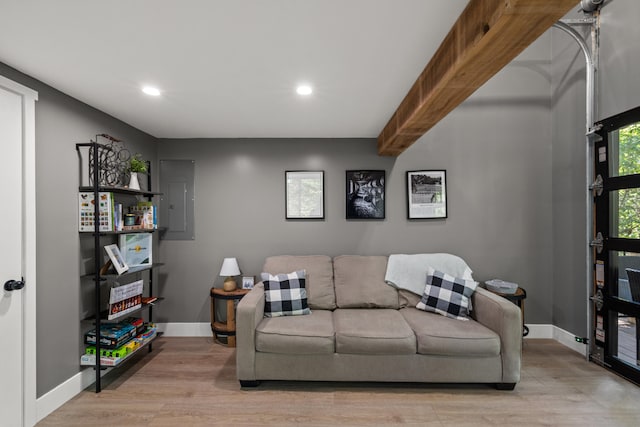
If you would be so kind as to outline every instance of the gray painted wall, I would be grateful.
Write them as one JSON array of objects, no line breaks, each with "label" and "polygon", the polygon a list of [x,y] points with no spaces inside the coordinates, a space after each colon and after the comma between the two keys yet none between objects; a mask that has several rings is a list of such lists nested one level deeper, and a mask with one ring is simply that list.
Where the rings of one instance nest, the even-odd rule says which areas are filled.
[{"label": "gray painted wall", "polygon": [[[222,285],[218,271],[223,257],[237,256],[244,274],[258,275],[265,256],[284,253],[363,254],[386,254],[396,252],[448,251],[463,256],[472,267],[478,280],[498,277],[518,282],[527,288],[527,323],[551,323],[576,334],[586,333],[584,235],[584,93],[582,63],[577,47],[566,35],[551,30],[396,160],[376,156],[374,140],[162,140],[156,150],[155,139],[1,63],[0,74],[39,91],[36,113],[38,219],[38,397],[77,374],[80,347],[83,289],[78,278],[82,268],[81,247],[76,221],[77,161],[74,145],[103,132],[124,138],[148,159],[196,159],[196,241],[161,243],[156,254],[167,264],[159,273],[160,293],[169,299],[156,310],[161,322],[209,322],[208,291],[211,284]],[[608,1],[602,13],[602,27],[599,119],[638,105],[640,86],[631,83],[639,62],[638,29],[633,21],[640,11],[640,4],[631,0]],[[358,168],[379,168],[387,170],[387,218],[383,221],[345,221],[344,216],[344,170]],[[326,170],[326,221],[317,222],[288,222],[284,220],[284,170],[305,168]],[[405,172],[411,169],[447,169],[450,217],[446,220],[406,221]]]},{"label": "gray painted wall", "polygon": [[[585,73],[583,56],[575,42],[563,32],[553,29],[552,34],[552,79],[553,161],[552,165],[553,187],[553,258],[555,263],[553,277],[553,324],[578,335],[585,335],[587,331],[586,251],[585,174]],[[599,94],[596,121],[640,105],[640,85],[637,81],[637,71],[640,67],[640,29],[637,25],[637,18],[640,14],[640,3],[633,0],[606,1],[601,13],[600,66],[597,85]],[[583,17],[578,14],[572,14],[568,18]],[[584,30],[589,44],[588,31]]]},{"label": "gray painted wall", "polygon": [[[161,270],[159,283],[166,300],[156,311],[159,321],[186,322],[209,322],[209,288],[223,281],[218,275],[223,257],[237,257],[243,274],[259,276],[265,256],[283,254],[377,254],[431,252],[452,252],[465,258],[480,280],[498,277],[519,282],[528,289],[527,322],[550,323],[552,287],[551,226],[551,149],[549,36],[545,35],[466,102],[398,158],[378,157],[374,139],[340,139],[318,140],[290,139],[204,139],[188,140],[160,139],[157,159],[191,159],[196,161],[195,241],[161,241],[158,255],[166,265]],[[411,221],[406,220],[405,172],[420,169],[447,169],[449,218],[445,220]],[[387,170],[386,219],[382,221],[345,221],[345,170],[358,168]],[[286,221],[284,211],[284,171],[298,169],[325,169],[326,220],[322,221]]]},{"label": "gray painted wall", "polygon": [[602,10],[601,15],[602,28],[600,42],[600,57],[599,88],[600,98],[598,119],[603,119],[638,106],[640,105],[640,83],[638,79],[638,70],[640,70],[640,27],[637,20],[640,15],[640,2],[633,0],[607,0]]},{"label": "gray painted wall", "polygon": [[576,42],[561,30],[552,29],[552,87],[553,159],[552,166],[553,188],[553,243],[552,250],[554,262],[553,279],[553,324],[563,329],[582,336],[587,333],[586,272],[586,201],[585,172],[586,152],[585,133],[586,125],[585,110],[585,59]]},{"label": "gray painted wall", "polygon": [[81,335],[91,327],[86,323],[80,324],[79,320],[87,309],[82,303],[86,297],[89,284],[80,285],[81,259],[81,239],[84,247],[87,239],[79,237],[77,216],[78,162],[75,143],[86,142],[99,133],[107,133],[127,141],[127,146],[155,162],[155,138],[62,93],[1,63],[0,74],[37,91],[40,95],[35,108],[36,120],[37,254],[37,397],[41,396],[79,372],[79,357],[82,348]]}]

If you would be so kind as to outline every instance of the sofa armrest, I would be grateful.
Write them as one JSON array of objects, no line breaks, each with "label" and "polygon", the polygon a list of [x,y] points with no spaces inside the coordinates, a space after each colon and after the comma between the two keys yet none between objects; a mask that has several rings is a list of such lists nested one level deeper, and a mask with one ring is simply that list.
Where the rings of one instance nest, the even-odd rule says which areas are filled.
[{"label": "sofa armrest", "polygon": [[494,294],[483,288],[477,288],[472,296],[473,318],[499,335],[501,343],[501,353],[503,368],[503,383],[517,383],[520,379],[522,343],[522,314],[519,307],[506,299]]},{"label": "sofa armrest", "polygon": [[264,287],[262,282],[258,282],[253,289],[242,298],[238,304],[236,314],[236,344],[237,342],[236,354],[237,374],[238,380],[247,381],[252,381],[256,380],[255,369],[255,331],[257,326],[264,317]]}]

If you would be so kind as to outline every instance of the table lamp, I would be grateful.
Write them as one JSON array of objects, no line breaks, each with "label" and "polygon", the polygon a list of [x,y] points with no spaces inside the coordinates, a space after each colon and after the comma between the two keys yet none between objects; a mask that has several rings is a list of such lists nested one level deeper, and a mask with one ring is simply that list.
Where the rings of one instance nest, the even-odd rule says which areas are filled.
[{"label": "table lamp", "polygon": [[241,274],[236,258],[225,258],[223,262],[222,267],[220,271],[220,276],[226,276],[226,278],[223,285],[223,289],[228,292],[235,290],[237,286],[235,281],[232,276],[236,276]]}]

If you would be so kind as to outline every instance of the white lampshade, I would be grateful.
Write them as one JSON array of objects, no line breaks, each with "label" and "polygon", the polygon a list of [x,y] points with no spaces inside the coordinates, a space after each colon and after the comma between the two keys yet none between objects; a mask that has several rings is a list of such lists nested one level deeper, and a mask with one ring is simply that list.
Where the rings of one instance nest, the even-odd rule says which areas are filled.
[{"label": "white lampshade", "polygon": [[223,262],[222,267],[220,271],[220,276],[236,276],[241,274],[236,258],[225,258]]}]

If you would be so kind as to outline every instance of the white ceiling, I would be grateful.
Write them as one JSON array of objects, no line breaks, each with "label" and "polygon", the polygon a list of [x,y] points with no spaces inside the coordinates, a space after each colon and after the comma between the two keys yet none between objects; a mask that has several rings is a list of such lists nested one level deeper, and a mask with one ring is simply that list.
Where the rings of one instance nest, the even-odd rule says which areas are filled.
[{"label": "white ceiling", "polygon": [[[213,137],[376,137],[392,114],[466,5],[468,0],[114,0],[107,1],[66,0],[0,0],[0,61],[9,65],[156,137],[175,138]],[[315,90],[309,98],[302,98],[294,92],[299,82],[308,82]],[[164,93],[156,99],[143,94],[140,89],[143,84],[157,85]]]}]

